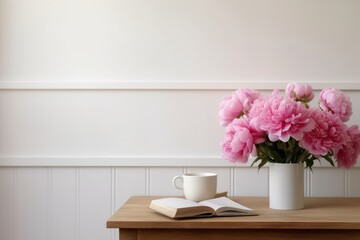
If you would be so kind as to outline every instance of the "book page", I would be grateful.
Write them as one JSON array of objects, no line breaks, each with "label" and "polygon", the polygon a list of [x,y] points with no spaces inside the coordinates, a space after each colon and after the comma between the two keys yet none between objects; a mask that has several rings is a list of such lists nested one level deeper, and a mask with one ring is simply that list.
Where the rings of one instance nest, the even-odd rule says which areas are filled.
[{"label": "book page", "polygon": [[202,206],[201,204],[188,200],[181,198],[164,198],[160,199],[154,200],[153,199],[154,203],[164,205],[168,207],[176,209],[185,208]]},{"label": "book page", "polygon": [[200,204],[211,207],[212,208],[216,211],[220,209],[221,208],[225,208],[228,210],[236,210],[246,212],[250,212],[253,210],[233,201],[226,197],[221,197],[219,198],[218,198],[207,200],[200,202]]}]

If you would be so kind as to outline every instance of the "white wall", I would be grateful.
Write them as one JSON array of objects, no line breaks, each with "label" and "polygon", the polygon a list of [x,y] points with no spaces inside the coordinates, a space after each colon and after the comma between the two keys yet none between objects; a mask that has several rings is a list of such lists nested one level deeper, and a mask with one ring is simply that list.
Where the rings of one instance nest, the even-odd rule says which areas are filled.
[{"label": "white wall", "polygon": [[0,11],[1,20],[0,51],[1,70],[0,77],[2,81],[105,81],[172,81],[237,81],[287,81],[291,80],[308,81],[358,81],[360,72],[359,66],[360,56],[360,33],[358,29],[360,3],[356,0],[316,0],[312,1],[290,0],[118,0],[54,0],[49,2],[42,0],[1,0]]},{"label": "white wall", "polygon": [[[185,172],[198,171],[210,171],[219,173],[219,191],[228,191],[231,195],[250,196],[268,196],[267,167],[258,172],[248,164],[235,166],[221,159],[220,144],[224,132],[218,125],[217,110],[222,98],[236,88],[245,87],[260,89],[267,95],[274,87],[284,88],[289,81],[308,82],[318,90],[332,85],[346,91],[352,99],[354,113],[350,124],[360,124],[360,27],[360,1],[334,0],[311,1],[265,0],[240,1],[221,0],[163,1],[159,0],[85,1],[0,0],[0,239],[18,240],[23,239],[45,240],[68,239],[117,239],[117,233],[105,228],[106,219],[131,195],[170,195],[179,194],[170,184],[172,177]],[[333,168],[323,165],[315,167],[313,173],[305,171],[305,192],[307,196],[329,196],[360,197],[360,162],[354,169],[346,170]]]}]

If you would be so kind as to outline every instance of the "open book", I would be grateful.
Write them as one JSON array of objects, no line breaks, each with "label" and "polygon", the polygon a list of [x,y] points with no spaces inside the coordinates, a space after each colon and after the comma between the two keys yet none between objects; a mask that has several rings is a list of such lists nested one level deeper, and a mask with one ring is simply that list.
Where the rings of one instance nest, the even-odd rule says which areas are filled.
[{"label": "open book", "polygon": [[230,216],[253,215],[257,215],[253,210],[233,201],[226,197],[220,197],[199,202],[199,203],[188,200],[181,198],[165,198],[153,200],[150,205],[150,209],[167,216],[171,218],[203,217],[222,216]]}]

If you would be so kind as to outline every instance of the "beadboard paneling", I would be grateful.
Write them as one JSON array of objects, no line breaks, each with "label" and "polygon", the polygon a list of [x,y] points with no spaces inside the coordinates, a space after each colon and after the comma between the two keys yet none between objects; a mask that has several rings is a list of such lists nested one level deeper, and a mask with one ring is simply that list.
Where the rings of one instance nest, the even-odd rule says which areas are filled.
[{"label": "beadboard paneling", "polygon": [[50,185],[51,183],[50,191],[51,189],[50,196],[51,205],[50,214],[51,218],[50,221],[51,225],[50,228],[50,232],[51,240],[74,239],[78,239],[79,221],[79,214],[78,181],[78,168],[73,168],[58,167],[54,168],[50,168],[49,170],[51,174]]},{"label": "beadboard paneling", "polygon": [[105,229],[106,221],[112,213],[113,209],[112,207],[113,203],[112,170],[111,168],[81,168],[79,172],[79,176],[78,203],[79,213],[78,218],[78,228],[79,240],[87,240],[110,239],[112,235],[112,231]]},{"label": "beadboard paneling", "polygon": [[115,197],[115,204],[114,208],[117,209],[128,199],[128,196],[135,195],[146,195],[148,186],[149,186],[147,172],[148,174],[148,169],[144,167],[117,167],[115,174],[115,189],[116,189],[114,197]]},{"label": "beadboard paneling", "polygon": [[347,185],[348,193],[349,197],[360,197],[360,168],[354,168],[349,170],[348,171],[348,180],[349,178]]},{"label": "beadboard paneling", "polygon": [[182,192],[174,187],[173,188],[172,181],[173,177],[178,176],[176,175],[181,175],[185,172],[183,168],[169,168],[159,167],[149,168],[149,194],[152,195],[182,195]]},{"label": "beadboard paneling", "polygon": [[263,167],[260,171],[255,167],[253,168],[236,168],[234,171],[234,195],[241,196],[268,196],[268,167]]},{"label": "beadboard paneling", "polygon": [[15,229],[15,236],[14,238],[18,240],[23,239],[37,240],[42,239],[50,239],[50,231],[49,231],[51,222],[50,215],[50,185],[48,168],[43,167],[41,168],[20,168],[16,169],[16,178],[13,186],[15,190],[14,197],[14,204],[13,213],[15,217],[14,227]]},{"label": "beadboard paneling", "polygon": [[314,168],[312,174],[310,175],[311,179],[311,197],[346,197],[347,193],[347,187],[346,170],[342,169],[332,168]]},{"label": "beadboard paneling", "polygon": [[14,188],[15,184],[14,168],[6,167],[7,168],[0,167],[0,239],[14,239],[15,229],[15,199],[14,200],[15,192]]},{"label": "beadboard paneling", "polygon": [[[237,167],[187,167],[182,167],[0,167],[0,190],[1,194],[0,209],[0,233],[1,239],[20,240],[25,238],[46,240],[69,239],[74,240],[103,239],[116,240],[119,232],[105,228],[106,219],[132,195],[182,195],[181,191],[176,190],[170,183],[173,177],[184,172],[215,172],[219,174],[218,191],[228,191],[230,195],[245,196],[268,196],[268,168],[264,167],[259,172],[257,168]],[[305,194],[313,197],[324,196],[341,197],[345,196],[354,197],[360,197],[359,185],[359,167],[348,170],[325,167],[305,171]]]}]

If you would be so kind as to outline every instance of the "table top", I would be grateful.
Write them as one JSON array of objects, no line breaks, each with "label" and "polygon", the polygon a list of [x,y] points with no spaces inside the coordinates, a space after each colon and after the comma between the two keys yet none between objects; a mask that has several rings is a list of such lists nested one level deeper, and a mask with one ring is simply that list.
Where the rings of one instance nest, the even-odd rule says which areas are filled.
[{"label": "table top", "polygon": [[285,211],[283,210],[273,210],[268,207],[268,197],[229,197],[233,200],[256,211],[260,215],[256,216],[220,217],[181,219],[172,219],[155,212],[149,208],[151,200],[165,197],[145,196],[132,196],[107,222],[107,227],[111,228],[162,229],[166,228],[171,229],[177,228],[198,229],[210,228],[215,229],[315,229],[360,229],[360,198],[305,198],[305,208],[300,210]]}]

